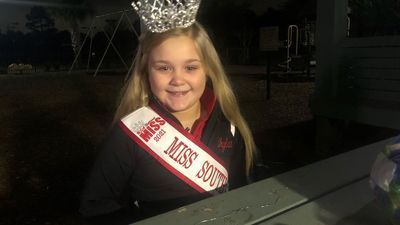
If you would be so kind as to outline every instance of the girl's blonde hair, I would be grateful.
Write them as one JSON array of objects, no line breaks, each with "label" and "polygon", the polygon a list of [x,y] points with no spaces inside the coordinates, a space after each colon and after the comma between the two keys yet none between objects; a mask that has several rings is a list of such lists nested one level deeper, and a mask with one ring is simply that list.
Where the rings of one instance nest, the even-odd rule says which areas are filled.
[{"label": "girl's blonde hair", "polygon": [[148,104],[149,98],[151,93],[148,81],[148,65],[149,55],[152,49],[160,44],[165,40],[171,37],[182,36],[187,36],[193,39],[205,71],[208,76],[211,80],[214,92],[221,109],[227,119],[238,128],[244,140],[246,152],[246,173],[249,175],[256,149],[252,134],[248,126],[240,112],[236,98],[233,92],[229,81],[226,75],[219,57],[207,33],[199,23],[195,23],[188,28],[177,28],[161,33],[144,32],[139,39],[140,43],[135,57],[133,73],[123,88],[121,99],[116,111],[114,118],[114,123],[120,120],[121,118],[139,108]]}]

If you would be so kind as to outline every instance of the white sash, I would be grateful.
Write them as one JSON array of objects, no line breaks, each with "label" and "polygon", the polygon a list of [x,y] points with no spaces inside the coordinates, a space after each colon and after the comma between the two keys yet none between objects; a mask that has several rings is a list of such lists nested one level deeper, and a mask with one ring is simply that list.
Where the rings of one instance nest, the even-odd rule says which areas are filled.
[{"label": "white sash", "polygon": [[171,121],[167,118],[163,118],[147,105],[137,110],[125,117],[121,121],[121,126],[130,137],[167,169],[189,185],[201,193],[206,192],[213,194],[224,192],[227,190],[228,178],[228,173],[222,161],[210,150],[203,143],[189,135],[186,136],[179,131],[174,127],[175,123]]}]

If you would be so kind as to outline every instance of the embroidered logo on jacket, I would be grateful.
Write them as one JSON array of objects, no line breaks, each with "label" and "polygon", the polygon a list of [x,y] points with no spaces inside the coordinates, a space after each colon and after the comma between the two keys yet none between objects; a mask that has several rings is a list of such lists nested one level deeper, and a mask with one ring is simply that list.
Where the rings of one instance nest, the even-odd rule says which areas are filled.
[{"label": "embroidered logo on jacket", "polygon": [[217,148],[218,150],[223,152],[227,150],[227,149],[231,149],[233,144],[232,141],[233,143],[232,139],[226,138],[219,138],[217,144]]}]

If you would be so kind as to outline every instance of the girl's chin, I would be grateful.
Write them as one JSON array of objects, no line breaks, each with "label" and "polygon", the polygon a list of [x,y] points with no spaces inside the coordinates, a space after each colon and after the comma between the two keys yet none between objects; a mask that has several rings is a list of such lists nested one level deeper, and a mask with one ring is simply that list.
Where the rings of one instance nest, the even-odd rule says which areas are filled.
[{"label": "girl's chin", "polygon": [[168,105],[165,107],[169,110],[168,111],[175,113],[176,112],[180,112],[185,111],[189,108],[188,107],[179,105],[178,106],[174,105]]},{"label": "girl's chin", "polygon": [[191,104],[191,102],[189,101],[184,101],[178,102],[180,101],[173,101],[175,102],[170,102],[163,105],[169,110],[167,111],[174,112],[181,112],[189,110],[193,107],[195,107],[195,104]]}]

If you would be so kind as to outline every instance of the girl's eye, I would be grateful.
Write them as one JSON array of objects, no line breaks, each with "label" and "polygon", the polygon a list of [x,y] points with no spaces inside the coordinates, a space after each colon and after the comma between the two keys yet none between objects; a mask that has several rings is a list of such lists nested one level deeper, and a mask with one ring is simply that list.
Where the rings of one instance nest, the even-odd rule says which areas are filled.
[{"label": "girl's eye", "polygon": [[186,69],[188,71],[193,71],[198,69],[200,67],[192,65],[191,66],[187,66]]},{"label": "girl's eye", "polygon": [[163,71],[164,72],[169,71],[172,69],[168,66],[158,66],[155,68],[159,71]]}]

